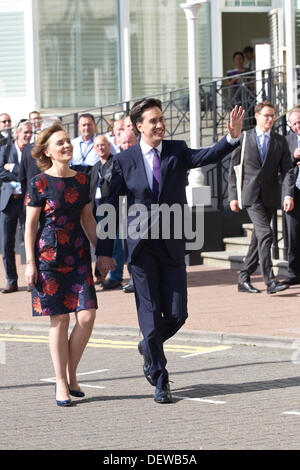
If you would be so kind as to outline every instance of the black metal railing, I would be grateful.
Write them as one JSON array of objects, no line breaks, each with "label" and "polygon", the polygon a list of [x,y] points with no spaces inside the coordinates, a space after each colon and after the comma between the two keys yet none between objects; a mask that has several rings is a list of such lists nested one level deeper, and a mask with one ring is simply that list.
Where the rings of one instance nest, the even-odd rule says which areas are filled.
[{"label": "black metal railing", "polygon": [[[275,130],[283,135],[287,133],[286,111],[287,107],[286,84],[286,75],[285,66],[279,66],[260,71],[244,73],[229,77],[235,79],[235,84],[230,84],[228,77],[221,78],[208,81],[200,80],[199,85],[200,113],[201,117],[200,124],[200,146],[213,145],[219,138],[227,133],[227,124],[230,112],[235,105],[242,106],[246,111],[243,128],[247,130],[255,126],[254,111],[255,105],[261,101],[268,100],[274,104],[278,116],[274,125]],[[166,137],[170,139],[177,138],[183,139],[190,143],[189,88],[183,88],[152,95],[161,100],[163,104],[163,110],[167,128]],[[217,164],[203,168],[205,184],[211,186],[212,206],[222,211],[228,208],[227,194],[228,182],[229,156]],[[98,132],[104,134],[111,123],[116,118],[127,116],[134,102],[145,97],[141,97],[131,101],[117,103],[87,110],[84,112],[91,112],[95,116]],[[78,122],[79,112],[59,117],[71,136],[75,138],[78,134]],[[273,221],[274,241],[272,250],[275,258],[279,257],[278,223],[276,214]],[[286,255],[286,237],[285,222],[283,216],[283,235]],[[297,68],[298,78],[298,89],[300,89],[300,70]]]},{"label": "black metal railing", "polygon": [[[244,122],[244,129],[248,129],[254,126],[254,108],[257,103],[264,100],[269,100],[275,105],[278,118],[275,123],[275,129],[283,135],[287,133],[286,111],[287,107],[286,86],[286,74],[284,65],[261,71],[250,72],[230,77],[236,79],[236,84],[229,84],[228,77],[218,78],[211,80],[199,80],[200,118],[200,146],[210,146],[227,133],[227,123],[231,109],[236,105],[241,105],[246,111]],[[184,139],[189,145],[190,139],[189,88],[185,87],[177,90],[166,91],[152,95],[161,100],[163,105],[163,110],[166,123],[166,139]],[[146,97],[143,96],[134,100],[81,110],[59,116],[59,118],[72,139],[78,135],[78,117],[84,112],[89,112],[94,115],[99,133],[105,134],[112,121],[127,116],[134,102]],[[217,164],[202,168],[205,184],[211,186],[212,206],[222,211],[228,208],[227,196],[229,156]],[[274,222],[275,231],[274,238],[275,242],[274,249],[276,254],[278,250],[278,235],[276,229],[278,223]],[[297,68],[298,80],[298,90],[300,90],[300,68]]]}]

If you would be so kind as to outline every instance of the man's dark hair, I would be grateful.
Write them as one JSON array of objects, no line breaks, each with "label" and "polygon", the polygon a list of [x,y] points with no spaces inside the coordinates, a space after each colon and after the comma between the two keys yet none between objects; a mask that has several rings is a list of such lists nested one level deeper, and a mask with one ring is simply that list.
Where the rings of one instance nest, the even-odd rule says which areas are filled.
[{"label": "man's dark hair", "polygon": [[243,50],[244,54],[250,53],[254,53],[254,48],[251,46],[246,46]]},{"label": "man's dark hair", "polygon": [[96,124],[95,119],[93,115],[89,113],[84,113],[80,115],[78,119],[78,123],[80,119],[83,118],[88,118],[92,119],[95,124]]},{"label": "man's dark hair", "polygon": [[152,98],[148,98],[142,100],[135,103],[131,109],[130,114],[130,118],[134,126],[138,131],[136,124],[143,121],[143,114],[146,110],[150,108],[157,107],[161,110],[162,110],[162,102],[158,99]]},{"label": "man's dark hair", "polygon": [[39,114],[40,115],[39,111],[34,111],[36,110],[32,111],[29,113],[29,120],[31,116],[33,114]]},{"label": "man's dark hair", "polygon": [[269,107],[273,109],[275,109],[274,104],[269,101],[264,101],[259,103],[255,106],[254,111],[256,113],[260,113],[264,107]]}]

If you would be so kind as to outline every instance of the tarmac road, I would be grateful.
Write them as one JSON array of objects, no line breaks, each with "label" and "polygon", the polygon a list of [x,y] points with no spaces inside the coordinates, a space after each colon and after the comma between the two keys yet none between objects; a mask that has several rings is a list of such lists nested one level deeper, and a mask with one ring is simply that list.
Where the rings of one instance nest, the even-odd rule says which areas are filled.
[{"label": "tarmac road", "polygon": [[260,450],[267,449],[290,450],[299,448],[300,428],[300,350],[202,343],[175,337],[165,345],[174,403],[165,405],[156,404],[153,399],[154,390],[145,379],[142,373],[142,359],[137,350],[138,336],[103,336],[96,329],[85,352],[78,372],[81,386],[87,395],[82,399],[73,399],[74,406],[62,409],[56,406],[53,379],[53,371],[48,348],[48,328],[43,331],[0,330],[0,392],[1,396],[0,433],[0,450],[101,450],[101,459],[113,455],[109,450],[165,450],[193,450],[197,459],[199,450]]}]

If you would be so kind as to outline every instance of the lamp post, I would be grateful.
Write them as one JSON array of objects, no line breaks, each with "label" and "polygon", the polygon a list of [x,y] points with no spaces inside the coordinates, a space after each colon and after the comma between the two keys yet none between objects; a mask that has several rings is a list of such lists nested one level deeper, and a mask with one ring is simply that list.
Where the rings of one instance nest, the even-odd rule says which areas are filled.
[{"label": "lamp post", "polygon": [[120,3],[120,15],[121,37],[121,45],[122,79],[122,101],[128,102],[131,98],[131,61],[130,38],[130,28],[129,9],[128,0],[122,0]]},{"label": "lamp post", "polygon": [[294,0],[285,0],[285,26],[286,48],[286,63],[287,85],[287,108],[290,109],[297,104],[297,81],[295,67],[296,62],[295,55],[295,23],[294,4]]},{"label": "lamp post", "polygon": [[[180,5],[185,13],[187,22],[188,42],[188,57],[189,79],[189,95],[190,117],[190,146],[195,149],[200,147],[200,123],[201,119],[200,110],[199,82],[198,59],[197,21],[199,11],[202,4],[207,2],[207,0],[187,0],[187,2]],[[211,205],[211,194],[209,186],[204,186],[204,178],[201,168],[190,170],[189,181],[189,185],[187,189],[187,199],[190,206],[201,203],[207,205]]]}]

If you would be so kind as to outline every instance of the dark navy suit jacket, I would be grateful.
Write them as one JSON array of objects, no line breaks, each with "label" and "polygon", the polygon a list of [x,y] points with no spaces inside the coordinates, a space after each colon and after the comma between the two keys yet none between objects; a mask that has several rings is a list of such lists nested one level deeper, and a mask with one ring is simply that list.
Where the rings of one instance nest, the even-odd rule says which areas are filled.
[{"label": "dark navy suit jacket", "polygon": [[[14,144],[1,146],[0,151],[0,180],[2,181],[0,203],[0,211],[3,211],[6,207],[11,196],[13,191],[13,188],[10,183],[12,181],[19,181],[19,171],[20,167],[18,159],[18,155],[17,150]],[[14,163],[13,171],[9,171],[3,168],[5,163]]]},{"label": "dark navy suit jacket", "polygon": [[[110,195],[106,202],[113,205],[118,215],[119,195],[126,195],[128,209],[135,204],[143,204],[147,209],[150,216],[151,204],[166,204],[170,206],[177,203],[182,207],[187,204],[186,195],[186,176],[188,170],[217,162],[232,151],[238,144],[234,146],[228,143],[225,137],[213,146],[197,150],[189,149],[184,141],[176,140],[171,141],[163,140],[161,156],[161,172],[158,201],[156,201],[148,183],[142,152],[139,143],[115,156],[110,189]],[[171,236],[165,243],[169,256],[175,259],[185,256],[185,239],[175,239],[172,235],[174,227],[170,227]],[[129,233],[127,237],[128,253],[128,263],[134,258],[145,241],[142,237],[131,237]],[[111,256],[113,247],[113,239],[98,240],[96,255]],[[127,216],[127,227],[135,217]]]}]

